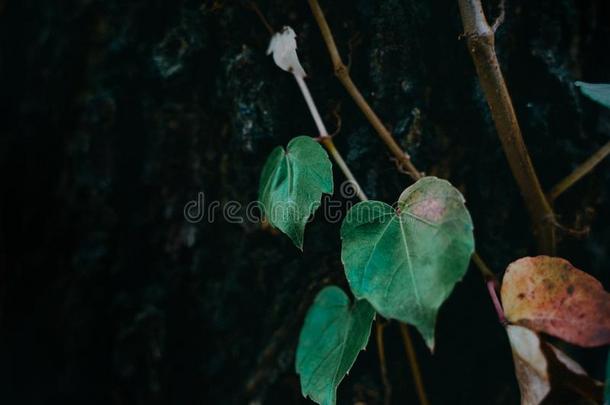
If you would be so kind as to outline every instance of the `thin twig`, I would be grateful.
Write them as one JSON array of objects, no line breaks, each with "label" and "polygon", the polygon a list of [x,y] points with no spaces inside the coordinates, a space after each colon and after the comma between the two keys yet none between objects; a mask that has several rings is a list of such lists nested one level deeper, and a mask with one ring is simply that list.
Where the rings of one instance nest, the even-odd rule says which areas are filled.
[{"label": "thin twig", "polygon": [[322,11],[317,0],[309,0],[309,4],[313,14],[319,26],[323,38],[327,46],[334,69],[335,74],[351,96],[357,105],[369,121],[379,136],[408,172],[412,178],[416,180],[422,177],[421,173],[416,169],[407,153],[400,147],[391,134],[385,127],[379,118],[369,105],[353,82],[349,74],[349,70],[343,62],[337,48],[333,37],[323,12]]},{"label": "thin twig", "polygon": [[353,54],[356,47],[356,46],[360,44],[361,40],[359,33],[356,33],[348,42],[348,47],[347,66],[348,72],[351,68],[351,67],[353,59]]},{"label": "thin twig", "polygon": [[590,231],[590,227],[588,225],[583,228],[579,229],[573,228],[568,227],[562,224],[555,220],[554,224],[558,229],[564,233],[576,238],[582,238],[588,235]]},{"label": "thin twig", "polygon": [[293,75],[297,82],[316,125],[320,136],[320,141],[325,147],[329,153],[333,158],[345,176],[353,185],[359,198],[363,201],[368,200],[361,187],[344,160],[342,156],[336,148],[332,139],[329,135],[327,130],[321,118],[315,103],[312,97],[307,85],[302,77],[294,73]]},{"label": "thin twig", "polygon": [[332,114],[335,118],[335,130],[328,136],[332,137],[336,136],[341,130],[342,126],[342,118],[340,112],[341,108],[341,104],[340,103],[336,105],[336,107],[332,110]]},{"label": "thin twig", "polygon": [[407,325],[403,323],[400,323],[400,330],[404,346],[407,353],[407,357],[410,364],[410,368],[412,372],[416,390],[419,400],[421,405],[429,405],[429,403],[424,386],[420,368],[418,362],[413,360],[416,359],[416,354],[413,345],[409,330]]},{"label": "thin twig", "polygon": [[585,176],[610,154],[610,141],[609,141],[583,163],[576,168],[573,172],[554,186],[547,194],[549,201],[553,201],[572,186],[578,181]]},{"label": "thin twig", "polygon": [[[297,74],[293,74],[303,95],[311,114],[318,129],[320,142],[323,144],[354,188],[361,201],[369,200],[334,144],[332,137],[329,135],[308,87],[303,78]],[[385,351],[383,341],[383,330],[377,322],[376,337],[379,350],[380,364],[382,371],[382,376],[386,393],[386,400],[388,405],[391,397],[391,386],[387,374],[387,368],[385,358]],[[411,367],[418,390],[418,395],[423,398],[422,405],[428,405],[419,369],[417,358],[412,346],[408,354]],[[273,30],[264,17],[254,2],[250,2],[252,7],[268,30],[273,35]],[[418,178],[421,176],[415,169]],[[382,127],[384,126],[379,122]]]},{"label": "thin twig", "polygon": [[500,301],[497,295],[498,284],[495,279],[491,279],[486,281],[486,285],[489,293],[492,298],[495,310],[499,320],[502,325],[507,325],[509,321],[507,321]]},{"label": "thin twig", "polygon": [[[323,38],[327,46],[336,76],[346,89],[384,143],[412,178],[416,180],[424,176],[414,166],[408,154],[403,151],[383,124],[379,118],[369,105],[351,79],[348,69],[342,61],[324,14],[321,9],[317,0],[309,0],[310,7],[320,29]],[[424,388],[421,374],[416,354],[410,345],[411,350],[407,349],[407,354],[417,391],[422,405],[428,405],[427,397]],[[406,326],[401,324],[401,332],[404,328],[403,339],[405,332],[410,341]]]},{"label": "thin twig", "polygon": [[496,129],[512,172],[522,194],[532,222],[539,250],[543,253],[553,254],[555,250],[555,228],[552,223],[554,213],[542,189],[523,139],[510,96],[496,55],[494,43],[494,34],[485,17],[480,0],[458,0],[461,15],[469,50],[477,71],[480,83],[488,103]]},{"label": "thin twig", "polygon": [[486,281],[491,280],[495,280],[496,278],[495,273],[493,273],[482,259],[478,254],[477,252],[474,252],[472,256],[472,260],[479,269],[481,273]]},{"label": "thin twig", "polygon": [[376,328],[376,340],[378,352],[379,361],[380,365],[380,371],[384,388],[384,404],[389,405],[391,402],[391,397],[392,389],[391,384],[389,380],[387,368],[387,364],[386,360],[384,342],[384,330],[385,326],[378,315],[375,322]]},{"label": "thin twig", "polygon": [[506,324],[506,320],[504,312],[501,304],[499,299],[497,295],[497,291],[499,284],[498,280],[496,276],[486,264],[478,254],[477,252],[474,252],[472,259],[475,264],[479,269],[484,279],[488,292],[490,296],[496,312],[498,317],[499,322],[504,325]]}]

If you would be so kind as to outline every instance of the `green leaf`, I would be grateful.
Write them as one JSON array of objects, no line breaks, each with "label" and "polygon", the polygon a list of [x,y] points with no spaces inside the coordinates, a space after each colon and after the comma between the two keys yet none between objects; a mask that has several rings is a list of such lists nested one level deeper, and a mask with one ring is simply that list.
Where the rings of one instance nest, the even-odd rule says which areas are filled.
[{"label": "green leaf", "polygon": [[300,336],[296,356],[296,371],[300,375],[301,387],[303,396],[308,396],[317,403],[323,405],[336,405],[336,388],[354,363],[359,352],[364,349],[369,339],[371,326],[375,313],[369,303],[364,300],[358,300],[352,306],[346,294],[339,287],[331,286],[325,288],[318,294],[308,312]]},{"label": "green leaf", "polygon": [[392,318],[415,325],[432,351],[434,346],[434,330],[438,309],[450,294],[454,286],[465,274],[474,249],[473,226],[462,195],[449,182],[433,177],[424,177],[406,189],[399,198],[397,210],[383,202],[369,201],[357,204],[348,213],[341,227],[342,247],[342,259],[350,286],[355,296],[369,301],[377,312],[388,318]]},{"label": "green leaf", "polygon": [[580,88],[583,94],[594,101],[610,109],[610,84],[603,84],[589,83],[578,81],[574,83]]},{"label": "green leaf", "polygon": [[298,248],[302,249],[305,224],[311,216],[320,205],[322,193],[332,194],[333,190],[332,165],[325,150],[312,137],[300,136],[291,140],[287,147],[287,151],[280,147],[275,148],[268,158],[262,171],[259,188],[259,201],[263,212],[270,224],[279,229],[291,238],[293,242]]}]

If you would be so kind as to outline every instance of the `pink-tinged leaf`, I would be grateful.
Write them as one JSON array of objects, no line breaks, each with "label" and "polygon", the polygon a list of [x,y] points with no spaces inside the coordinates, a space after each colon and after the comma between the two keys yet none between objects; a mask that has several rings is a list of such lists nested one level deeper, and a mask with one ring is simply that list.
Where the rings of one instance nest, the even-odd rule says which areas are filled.
[{"label": "pink-tinged leaf", "polygon": [[600,404],[602,399],[602,390],[603,384],[589,377],[580,365],[554,346],[542,340],[538,334],[524,327],[509,324],[506,329],[512,350],[516,375],[520,387],[522,405],[555,404]]},{"label": "pink-tinged leaf", "polygon": [[531,329],[558,337],[571,343],[586,347],[591,347],[610,344],[610,295],[603,288],[600,282],[586,273],[576,268],[564,259],[544,256],[522,258],[510,264],[505,273],[501,290],[502,303],[508,322],[525,326]]}]

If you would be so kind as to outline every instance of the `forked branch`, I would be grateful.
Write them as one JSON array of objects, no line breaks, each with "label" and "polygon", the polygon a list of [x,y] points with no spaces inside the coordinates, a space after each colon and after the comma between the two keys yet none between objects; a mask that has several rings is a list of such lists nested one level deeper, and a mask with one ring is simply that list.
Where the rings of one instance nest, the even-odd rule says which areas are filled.
[{"label": "forked branch", "polygon": [[555,250],[555,228],[553,224],[554,213],[542,189],[523,139],[513,106],[495,51],[494,31],[489,25],[485,16],[480,0],[458,0],[462,20],[469,50],[478,74],[480,83],[488,103],[495,126],[511,170],[523,197],[531,219],[540,253],[553,254]]}]

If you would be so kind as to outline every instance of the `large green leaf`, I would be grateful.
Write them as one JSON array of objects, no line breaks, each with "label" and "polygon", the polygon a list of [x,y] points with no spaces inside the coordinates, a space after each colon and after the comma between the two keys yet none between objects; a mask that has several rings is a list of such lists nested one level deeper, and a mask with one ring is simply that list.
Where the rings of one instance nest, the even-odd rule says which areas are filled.
[{"label": "large green leaf", "polygon": [[424,177],[409,187],[401,195],[396,209],[382,202],[370,201],[357,204],[348,213],[341,228],[342,246],[342,259],[350,286],[356,297],[368,300],[379,313],[388,318],[393,318],[415,325],[423,336],[429,347],[433,350],[435,323],[438,309],[450,294],[454,286],[466,272],[470,257],[474,250],[473,225],[462,196],[449,182],[433,177]]},{"label": "large green leaf", "polygon": [[305,224],[319,206],[322,193],[333,194],[332,165],[325,150],[312,137],[300,136],[290,140],[286,151],[280,147],[275,148],[268,158],[262,171],[259,188],[259,201],[264,214],[271,225],[279,229],[290,237],[296,246],[302,249]]},{"label": "large green leaf", "polygon": [[371,326],[375,313],[369,303],[364,300],[358,300],[352,305],[344,292],[339,287],[331,286],[323,289],[317,296],[308,312],[300,335],[296,358],[296,370],[300,377],[302,393],[320,405],[336,405],[336,388],[354,363],[359,352],[364,349],[369,339]]},{"label": "large green leaf", "polygon": [[610,108],[610,84],[599,83],[589,83],[578,81],[575,84],[581,89],[582,93],[591,99],[608,108]]}]

